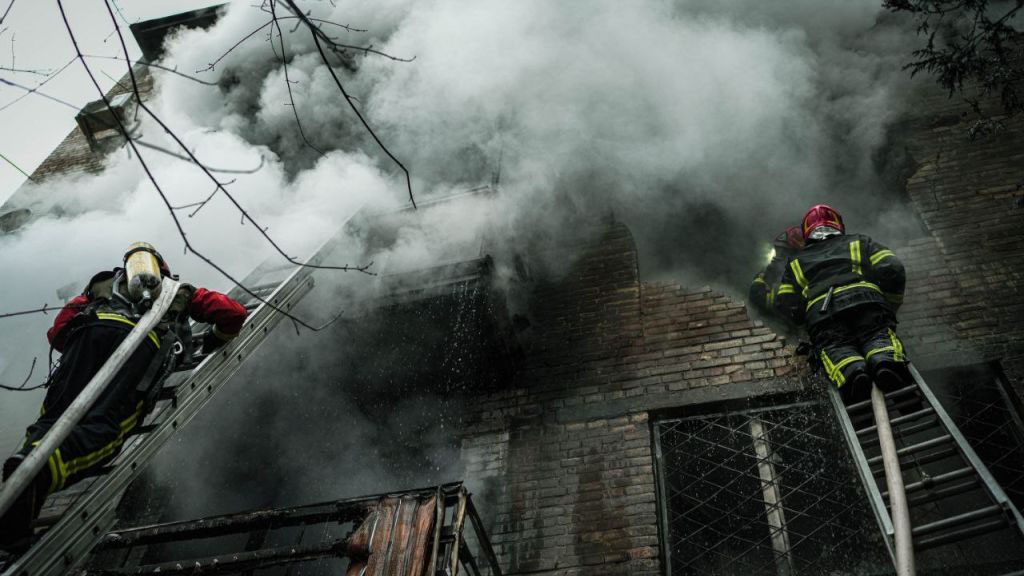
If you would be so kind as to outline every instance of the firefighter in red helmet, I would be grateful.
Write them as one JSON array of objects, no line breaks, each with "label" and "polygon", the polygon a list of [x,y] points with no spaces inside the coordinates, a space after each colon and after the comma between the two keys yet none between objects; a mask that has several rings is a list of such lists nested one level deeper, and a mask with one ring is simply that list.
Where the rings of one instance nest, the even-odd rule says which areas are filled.
[{"label": "firefighter in red helmet", "polygon": [[815,205],[803,218],[802,233],[806,243],[801,252],[791,258],[776,292],[775,305],[779,312],[800,324],[805,324],[818,357],[829,378],[839,389],[845,401],[850,402],[867,399],[874,381],[884,392],[900,387],[907,377],[906,358],[903,345],[896,333],[896,312],[903,299],[905,276],[903,265],[891,250],[864,235],[846,233],[841,215],[829,205]]},{"label": "firefighter in red helmet", "polygon": [[775,314],[774,298],[789,259],[803,247],[804,241],[800,226],[790,226],[773,240],[773,251],[771,259],[767,266],[754,277],[749,290],[748,299],[755,308],[766,314]]},{"label": "firefighter in red helmet", "polygon": [[[0,520],[0,548],[18,550],[30,541],[32,526],[47,495],[75,483],[117,456],[126,437],[143,419],[170,364],[192,350],[190,320],[214,325],[202,341],[203,353],[209,353],[238,334],[246,317],[246,308],[226,295],[182,283],[168,311],[155,328],[129,358],[91,408],[49,458],[48,463]],[[98,273],[89,281],[83,293],[69,301],[57,316],[47,336],[51,346],[61,354],[60,363],[49,378],[47,391],[38,420],[28,427],[25,440],[20,449],[3,464],[3,477],[5,482],[96,374],[128,334],[159,292],[161,277],[171,277],[171,272],[164,258],[149,244],[135,242],[124,255],[124,267]]]}]

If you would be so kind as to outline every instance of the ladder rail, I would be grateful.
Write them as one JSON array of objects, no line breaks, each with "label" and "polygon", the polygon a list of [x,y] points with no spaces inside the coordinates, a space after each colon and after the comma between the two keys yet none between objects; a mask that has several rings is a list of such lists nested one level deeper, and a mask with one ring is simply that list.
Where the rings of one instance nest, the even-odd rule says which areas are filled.
[{"label": "ladder rail", "polygon": [[839,419],[841,430],[852,455],[856,469],[862,485],[867,492],[869,503],[883,535],[883,540],[894,566],[896,565],[896,557],[894,545],[895,533],[891,517],[883,499],[848,413],[836,387],[828,384],[828,396]]},{"label": "ladder rail", "polygon": [[[237,339],[206,359],[178,386],[177,405],[168,407],[153,416],[160,421],[149,435],[138,438],[129,451],[122,452],[114,470],[86,492],[63,514],[61,518],[35,545],[4,572],[2,576],[58,576],[66,573],[86,558],[90,550],[115,523],[114,512],[123,492],[176,430],[188,423],[238,370],[243,361],[254,352],[284,315],[263,303],[248,319]],[[298,267],[284,280],[267,300],[280,309],[289,310],[313,287],[312,267]],[[335,238],[331,238],[308,262],[315,265],[323,260]]]},{"label": "ladder rail", "polygon": [[918,388],[925,399],[933,408],[939,421],[948,434],[952,436],[955,444],[963,457],[976,472],[980,479],[982,485],[996,503],[1010,516],[1020,535],[1024,537],[1024,518],[963,435],[913,364],[908,362],[909,370]]}]

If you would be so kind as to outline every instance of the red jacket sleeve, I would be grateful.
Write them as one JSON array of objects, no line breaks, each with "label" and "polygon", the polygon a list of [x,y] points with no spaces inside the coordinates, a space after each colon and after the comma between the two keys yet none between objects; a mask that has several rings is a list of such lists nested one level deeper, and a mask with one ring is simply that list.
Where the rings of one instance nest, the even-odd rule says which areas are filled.
[{"label": "red jacket sleeve", "polygon": [[224,294],[201,288],[197,288],[192,298],[189,309],[190,316],[195,321],[214,325],[214,334],[223,340],[229,340],[235,337],[241,329],[247,314],[246,309],[238,302]]},{"label": "red jacket sleeve", "polygon": [[67,328],[72,319],[88,304],[89,300],[87,296],[83,294],[75,297],[66,304],[58,314],[54,321],[53,325],[47,332],[47,338],[51,346],[59,352],[62,352],[67,338]]}]

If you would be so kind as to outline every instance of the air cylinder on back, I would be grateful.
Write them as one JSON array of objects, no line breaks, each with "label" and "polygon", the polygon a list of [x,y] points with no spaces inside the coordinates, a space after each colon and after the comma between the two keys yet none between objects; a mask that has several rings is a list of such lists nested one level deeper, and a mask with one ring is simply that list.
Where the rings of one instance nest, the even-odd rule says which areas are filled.
[{"label": "air cylinder on back", "polygon": [[127,275],[128,295],[133,302],[144,304],[149,304],[159,295],[161,280],[160,264],[153,246],[144,242],[136,242],[131,245],[125,253],[124,266]]}]

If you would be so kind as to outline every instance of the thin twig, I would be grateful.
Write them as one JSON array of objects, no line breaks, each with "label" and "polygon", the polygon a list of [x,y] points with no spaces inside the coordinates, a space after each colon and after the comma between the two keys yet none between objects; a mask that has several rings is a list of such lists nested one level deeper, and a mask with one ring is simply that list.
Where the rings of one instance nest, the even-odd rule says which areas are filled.
[{"label": "thin twig", "polygon": [[11,10],[16,0],[11,0],[7,7],[2,16],[0,16],[0,24],[2,24],[7,17]]},{"label": "thin twig", "polygon": [[27,87],[3,78],[0,78],[0,83],[23,90],[28,93],[33,93],[39,96],[78,111],[79,107],[66,101],[42,92],[38,90],[39,86],[32,88]]},{"label": "thin twig", "polygon": [[0,66],[0,71],[16,73],[32,74],[45,77],[50,75],[50,71],[46,71],[38,70],[9,67]]},{"label": "thin twig", "polygon": [[[305,145],[318,153],[321,157],[325,155],[323,151],[311,143],[304,131],[294,99],[289,76],[286,51],[284,39],[275,10],[276,0],[270,0],[270,8],[272,16],[272,21],[277,31],[281,52],[280,59],[282,66],[289,99],[292,109],[298,131]],[[273,48],[273,42],[271,39],[271,45]]]},{"label": "thin twig", "polygon": [[[199,78],[159,64],[141,60],[135,63],[152,68],[169,72],[176,75],[193,81],[202,84],[210,86],[217,86],[217,83],[204,80]],[[126,61],[123,57],[115,56],[91,55],[85,53],[84,58],[113,60],[125,62]]]},{"label": "thin twig", "polygon": [[43,306],[37,309],[27,310],[9,313],[4,313],[0,314],[0,319],[31,314],[40,313],[46,314],[48,311],[60,310],[65,307],[51,307],[45,304]]},{"label": "thin twig", "polygon": [[0,107],[0,113],[23,99],[36,90],[57,77],[73,63],[77,60],[73,56],[71,59],[55,72],[50,75],[33,89],[26,89],[29,91]]},{"label": "thin twig", "polygon": [[416,204],[412,189],[410,173],[399,159],[393,155],[376,134],[358,109],[352,102],[349,95],[329,62],[321,44],[321,36],[326,36],[316,26],[305,17],[292,0],[284,0],[290,7],[293,14],[303,19],[309,29],[322,60],[344,98],[346,103],[355,114],[367,131],[386,155],[403,171],[406,181],[409,199],[415,210]]},{"label": "thin twig", "polygon": [[13,167],[19,172],[27,178],[28,180],[33,181],[33,179],[30,174],[25,171],[12,161],[1,153],[0,154],[0,158]]},{"label": "thin twig", "polygon": [[37,357],[34,357],[31,364],[30,370],[21,385],[17,387],[13,387],[1,384],[0,385],[0,389],[11,391],[29,391],[41,388],[47,385],[47,382],[33,387],[27,388],[26,387],[34,372],[37,361]]},{"label": "thin twig", "polygon": [[[129,137],[128,132],[120,118],[114,115],[119,129],[135,152],[138,161],[166,207],[185,246],[186,251],[190,251],[203,261],[252,297],[308,329],[316,331],[316,328],[269,302],[244,285],[211,259],[195,249],[192,245],[168,199],[145,160],[139,153],[135,142]],[[57,1],[65,27],[76,53],[76,57],[82,64],[92,83],[109,109],[110,103],[83,56],[67,17],[62,0]],[[127,59],[128,50],[108,0],[103,0],[122,46],[122,52]],[[139,105],[171,135],[194,160],[191,153],[170,129],[139,99]],[[198,166],[217,184],[217,188],[225,193],[241,211],[241,208],[219,181],[210,174],[202,165],[197,162]],[[129,64],[129,74],[136,97],[139,97],[138,83],[133,70]],[[360,270],[353,267],[329,267],[337,269]],[[264,232],[264,236],[269,239]]]},{"label": "thin twig", "polygon": [[[133,138],[135,143],[146,148],[151,149],[184,161],[200,164],[193,156],[185,156],[168,149],[142,140],[137,138]],[[256,167],[249,169],[214,168],[202,163],[205,168],[211,172],[237,174],[252,174],[259,171],[263,166],[265,162],[265,158],[260,154],[260,162]]]},{"label": "thin twig", "polygon": [[244,42],[271,24],[272,22],[268,21],[246,35],[232,46],[218,58],[209,64],[207,68],[198,70],[196,70],[196,74],[215,70],[216,65],[222,61],[223,59]]},{"label": "thin twig", "polygon": [[[365,267],[313,265],[301,262],[285,253],[278,243],[266,233],[266,228],[260,225],[238,201],[224,188],[213,174],[196,158],[192,152],[170,127],[146,105],[143,99],[139,97],[139,90],[137,80],[133,69],[129,66],[129,74],[139,107],[147,113],[178,145],[188,156],[226,196],[241,214],[243,220],[251,223],[263,237],[281,256],[294,265],[318,269],[324,269],[348,271],[365,271]],[[127,54],[127,48],[115,18],[111,15],[117,34],[122,44],[123,54]],[[112,12],[108,4],[107,6],[108,12]],[[106,5],[110,0],[103,0]]]}]

